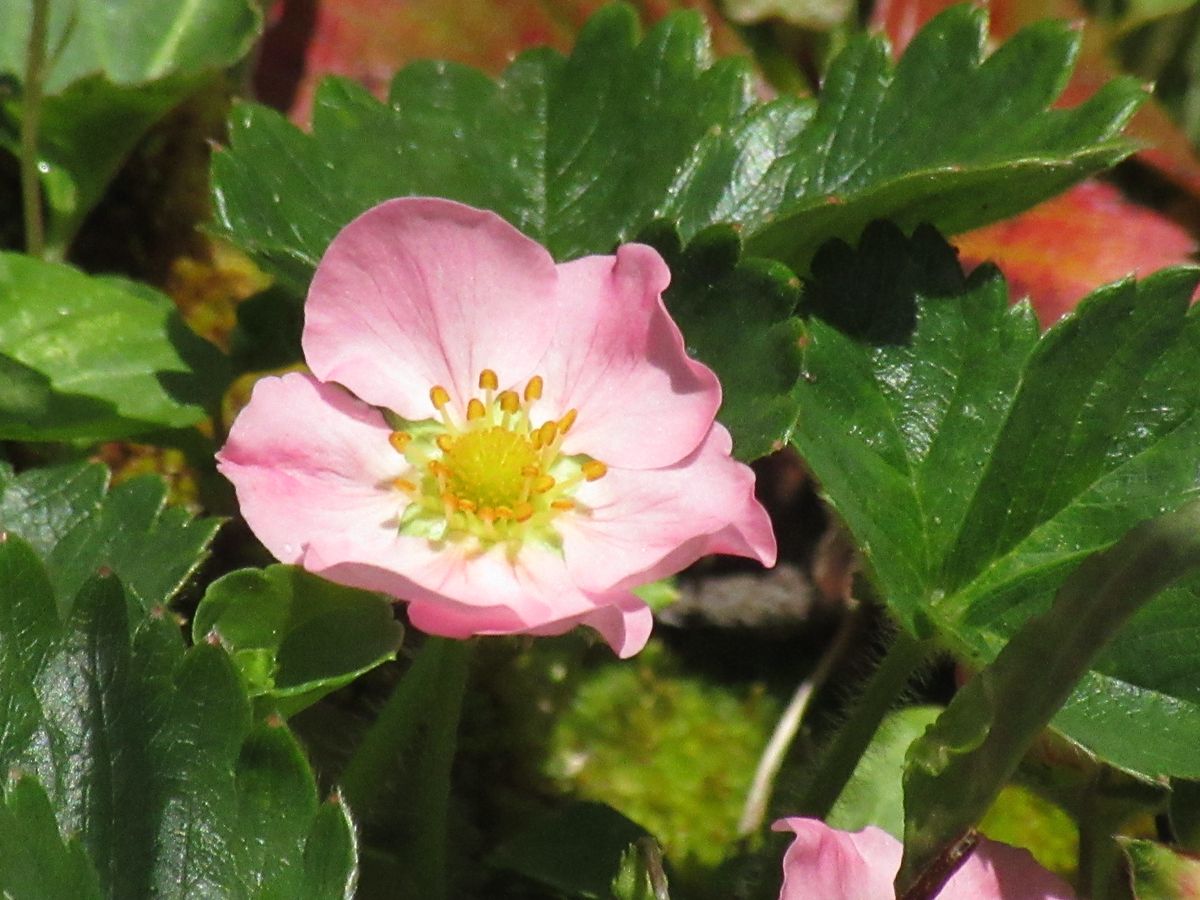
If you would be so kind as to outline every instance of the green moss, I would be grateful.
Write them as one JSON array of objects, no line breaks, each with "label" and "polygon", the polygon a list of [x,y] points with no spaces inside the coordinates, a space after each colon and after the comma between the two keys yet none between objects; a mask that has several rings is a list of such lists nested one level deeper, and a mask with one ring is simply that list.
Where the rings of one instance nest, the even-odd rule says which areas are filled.
[{"label": "green moss", "polygon": [[573,702],[555,724],[545,771],[565,790],[609,804],[649,830],[663,843],[669,859],[680,869],[715,866],[731,853],[736,836],[736,823],[758,759],[779,713],[779,703],[759,685],[722,685],[683,673],[661,644],[654,642],[635,660],[601,666],[581,683]]}]

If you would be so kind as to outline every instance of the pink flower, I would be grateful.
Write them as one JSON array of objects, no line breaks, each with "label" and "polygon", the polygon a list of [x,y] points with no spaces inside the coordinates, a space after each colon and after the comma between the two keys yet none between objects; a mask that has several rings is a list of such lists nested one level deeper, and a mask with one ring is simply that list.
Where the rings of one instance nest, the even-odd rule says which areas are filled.
[{"label": "pink flower", "polygon": [[[856,833],[838,831],[815,819],[789,818],[775,822],[775,831],[794,831],[796,838],[783,857],[784,879],[780,900],[893,900],[893,881],[901,862],[902,844],[880,828],[870,827]],[[941,900],[1071,900],[1076,896],[1066,883],[1039,865],[1028,851],[982,838],[972,855],[956,871],[937,896]]]},{"label": "pink flower", "polygon": [[335,238],[317,269],[307,300],[303,347],[311,373],[261,379],[218,456],[220,471],[234,484],[245,520],[273,555],[340,583],[384,592],[409,602],[409,620],[423,631],[453,637],[505,633],[557,634],[583,623],[598,630],[622,657],[638,652],[648,639],[652,615],[631,589],[678,571],[708,552],[732,553],[774,564],[775,542],[768,518],[753,496],[753,472],[730,458],[731,436],[713,420],[722,396],[713,372],[687,357],[681,336],[660,299],[670,272],[653,248],[623,245],[614,256],[591,256],[556,266],[546,250],[494,214],[440,199],[408,198],[387,201],[358,217]]}]

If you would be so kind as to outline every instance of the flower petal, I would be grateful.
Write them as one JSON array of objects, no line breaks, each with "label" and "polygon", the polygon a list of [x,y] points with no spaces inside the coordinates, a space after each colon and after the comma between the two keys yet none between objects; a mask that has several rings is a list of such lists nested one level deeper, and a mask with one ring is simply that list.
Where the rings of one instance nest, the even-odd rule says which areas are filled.
[{"label": "flower petal", "polygon": [[537,411],[556,418],[572,407],[578,410],[577,422],[564,443],[565,453],[587,453],[610,465],[632,468],[650,468],[673,464],[693,451],[705,436],[720,404],[721,392],[715,374],[687,356],[680,331],[667,312],[660,295],[670,281],[669,269],[655,250],[640,244],[621,245],[615,256],[590,256],[558,266],[561,318],[553,340],[538,368],[545,379],[545,396]]},{"label": "flower petal", "polygon": [[456,546],[433,547],[425,538],[398,536],[389,544],[366,544],[332,538],[311,544],[302,562],[305,568],[330,580],[355,587],[383,592],[410,602],[408,613],[413,625],[425,632],[458,639],[481,634],[561,634],[580,624],[596,628],[619,655],[628,656],[640,650],[648,638],[652,619],[644,603],[632,594],[588,595],[571,582],[561,555],[552,549],[527,544],[512,561],[499,546],[481,554]]},{"label": "flower petal", "polygon": [[714,552],[753,557],[769,567],[775,563],[776,541],[767,513],[754,497],[754,473],[749,467],[730,458],[731,438],[723,427],[715,423],[701,445],[688,457],[671,466],[652,470],[610,468],[605,478],[582,485],[576,497],[590,512],[562,517],[561,531],[567,564],[575,581],[585,590],[602,592],[629,589],[679,571],[700,557]]},{"label": "flower petal", "polygon": [[608,597],[593,611],[534,625],[523,622],[508,607],[477,607],[451,603],[412,603],[408,610],[410,622],[421,631],[448,637],[463,638],[476,635],[521,633],[542,636],[562,634],[580,625],[591,627],[600,634],[620,658],[627,658],[642,650],[649,636],[654,621],[649,608],[636,596],[628,594],[608,602]]},{"label": "flower petal", "polygon": [[952,877],[939,895],[940,900],[974,900],[978,898],[1000,898],[1004,900],[1074,900],[1075,894],[1068,884],[1039,864],[1028,850],[989,840],[983,838],[969,858]]},{"label": "flower petal", "polygon": [[[894,896],[892,881],[900,864],[902,849],[900,843],[880,829],[868,828],[856,835],[832,829],[819,820],[803,818],[789,818],[773,823],[773,831],[794,831],[796,838],[785,853],[783,864],[784,876],[780,900],[807,900],[814,897],[823,900],[876,900]],[[863,848],[855,838],[862,838]]]},{"label": "flower petal", "polygon": [[306,303],[303,347],[307,363],[320,380],[340,382],[365,401],[416,421],[434,416],[428,392],[433,385],[445,386],[460,411],[476,390],[481,369],[492,368],[506,384],[526,380],[546,348],[557,323],[555,266],[548,252],[495,214],[436,198],[402,198],[384,202],[356,218],[334,238],[316,271]]},{"label": "flower petal", "polygon": [[[802,900],[813,896],[825,900],[869,900],[893,896],[893,881],[901,863],[902,845],[898,840],[875,826],[853,833],[836,830],[813,818],[786,818],[773,824],[773,831],[793,831],[797,836],[783,857],[784,879],[780,900]],[[938,900],[1074,900],[1075,894],[1065,882],[1039,865],[1027,850],[983,839],[937,895]]]},{"label": "flower petal", "polygon": [[284,563],[299,563],[309,542],[334,530],[353,540],[370,540],[403,505],[388,482],[403,468],[403,460],[387,443],[390,431],[381,414],[335,385],[322,384],[306,374],[293,373],[280,377],[266,377],[256,382],[250,401],[235,420],[227,442],[217,456],[219,471],[234,484],[244,519],[269,551]]}]

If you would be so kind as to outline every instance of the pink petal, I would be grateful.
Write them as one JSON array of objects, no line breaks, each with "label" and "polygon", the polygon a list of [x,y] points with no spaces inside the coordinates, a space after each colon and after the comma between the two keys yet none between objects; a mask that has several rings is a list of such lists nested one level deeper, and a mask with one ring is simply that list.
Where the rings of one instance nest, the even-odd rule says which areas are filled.
[{"label": "pink petal", "polygon": [[768,567],[775,563],[776,543],[770,520],[754,496],[754,473],[749,467],[730,458],[731,438],[723,427],[715,423],[699,447],[690,455],[672,466],[651,470],[609,468],[607,476],[582,486],[575,497],[590,512],[561,517],[564,554],[573,577],[585,590],[602,592],[628,589],[677,572],[705,554],[723,553],[755,558]]},{"label": "pink petal", "polygon": [[661,294],[671,280],[668,268],[656,251],[644,245],[622,245],[614,256],[591,256],[558,266],[561,319],[550,347],[538,367],[547,388],[537,412],[556,418],[572,407],[578,410],[577,422],[564,444],[565,453],[587,453],[615,467],[650,468],[673,464],[694,450],[707,433],[721,401],[720,385],[711,370],[687,357],[682,336],[663,305]]},{"label": "pink petal", "polygon": [[434,416],[428,392],[435,384],[445,387],[460,411],[476,390],[481,369],[492,368],[505,384],[525,381],[546,349],[557,322],[554,263],[546,250],[494,214],[445,200],[430,198],[402,198],[384,202],[356,218],[334,238],[316,271],[306,303],[303,348],[308,365],[320,380],[340,382],[365,401],[415,420]]},{"label": "pink petal", "polygon": [[[774,823],[773,831],[791,830],[797,836],[786,852],[783,861],[784,877],[780,900],[881,900],[894,897],[892,882],[900,863],[902,849],[900,843],[880,829],[868,828],[856,835],[836,830],[815,819],[789,818]],[[861,838],[862,846],[854,838]]]},{"label": "pink petal", "polygon": [[607,602],[607,598],[598,599],[599,606],[593,611],[550,621],[534,626],[520,620],[512,610],[506,607],[476,607],[453,603],[412,603],[408,610],[410,622],[422,631],[447,637],[464,638],[475,635],[521,633],[540,636],[559,635],[581,625],[595,629],[621,658],[627,658],[641,651],[648,639],[653,621],[652,614],[644,602],[631,594]]},{"label": "pink petal", "polygon": [[594,595],[581,591],[571,580],[561,555],[555,550],[527,543],[512,561],[500,545],[482,553],[454,544],[435,546],[423,538],[396,536],[386,542],[368,542],[331,535],[310,544],[303,560],[304,567],[334,582],[389,594],[410,602],[409,617],[414,626],[429,633],[460,639],[479,634],[560,634],[580,624],[596,628],[618,654],[631,655],[643,647],[650,632],[651,617],[644,603],[632,595]]},{"label": "pink petal", "polygon": [[[814,819],[790,818],[774,822],[773,831],[794,831],[796,839],[784,855],[784,880],[780,900],[803,900],[820,897],[824,900],[873,900],[894,897],[893,882],[902,857],[902,843],[880,829],[871,826],[857,833],[842,832]],[[1075,895],[1066,883],[1036,863],[1029,851],[982,838],[978,846],[937,895],[938,900],[1074,900]]]},{"label": "pink petal", "polygon": [[977,898],[1000,898],[1007,900],[1074,900],[1075,894],[1068,884],[1039,864],[1028,850],[989,840],[983,839],[970,857],[948,882],[939,895],[942,900],[973,900]]},{"label": "pink petal", "polygon": [[394,519],[403,503],[388,482],[399,474],[404,461],[388,444],[389,429],[380,413],[334,385],[323,384],[307,375],[296,373],[258,380],[249,403],[235,420],[227,442],[217,456],[219,471],[234,484],[245,521],[271,553],[283,562],[297,563],[309,542],[332,531],[366,540],[387,528],[384,523]]}]

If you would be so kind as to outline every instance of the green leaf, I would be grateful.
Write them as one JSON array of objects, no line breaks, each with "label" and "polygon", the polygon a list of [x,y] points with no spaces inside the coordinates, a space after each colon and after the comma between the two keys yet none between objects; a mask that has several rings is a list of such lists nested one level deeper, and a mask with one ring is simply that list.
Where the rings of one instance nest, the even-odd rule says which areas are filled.
[{"label": "green leaf", "polygon": [[67,265],[42,262],[19,254],[0,254],[0,438],[27,441],[120,439],[160,429],[188,427],[205,418],[204,405],[218,398],[228,381],[226,359],[213,346],[189,330],[167,297],[145,286],[117,278],[89,276]]},{"label": "green leaf", "polygon": [[[50,0],[48,37],[38,161],[49,210],[48,243],[60,257],[89,211],[96,205],[127,155],[150,127],[204,82],[211,72],[231,66],[249,50],[262,25],[259,5],[251,0]],[[19,85],[24,78],[34,0],[8,0],[0,5],[0,75],[7,75]],[[14,99],[0,105],[0,145],[19,156],[23,102]]]},{"label": "green leaf", "polygon": [[[914,634],[936,633],[957,655],[985,665],[1029,616],[1046,609],[1055,591],[1084,558],[1109,546],[1135,524],[1177,507],[1197,491],[1200,462],[1200,316],[1187,310],[1196,272],[1182,268],[1101,289],[1042,338],[1026,304],[1010,308],[1002,279],[987,266],[964,278],[951,248],[931,229],[919,229],[910,240],[889,226],[868,229],[858,250],[834,243],[816,258],[804,298],[810,312],[803,376],[795,389],[801,412],[793,441],[862,549],[868,568],[892,612]],[[1200,765],[1193,748],[1200,737],[1200,661],[1188,635],[1198,634],[1197,604],[1169,591],[1141,613],[1087,676],[1055,724],[1067,735],[1116,765],[1148,775],[1195,773]],[[1145,647],[1174,628],[1181,658],[1145,653]],[[1130,716],[1145,724],[1145,734],[1130,735]]]},{"label": "green leaf", "polygon": [[[895,883],[900,896],[977,824],[1038,734],[1050,721],[1099,651],[1142,605],[1175,580],[1200,570],[1200,498],[1177,510],[1134,528],[1112,547],[1086,560],[1065,582],[1049,612],[1033,617],[1018,630],[994,661],[963,687],[931,728],[910,748],[905,779],[905,854]],[[1139,723],[1137,740],[1152,741],[1152,733],[1145,723]]]},{"label": "green leaf", "polygon": [[1200,860],[1152,841],[1127,838],[1118,838],[1129,864],[1129,874],[1135,900],[1193,900],[1200,892]]},{"label": "green leaf", "polygon": [[240,668],[253,697],[268,696],[283,715],[290,716],[395,655],[403,640],[403,627],[394,619],[392,602],[385,596],[336,585],[293,566],[276,565],[263,570],[246,569],[228,574],[210,586],[196,611],[191,628],[196,644],[215,634]]},{"label": "green leaf", "polygon": [[33,777],[14,771],[0,807],[0,893],[12,900],[99,900],[102,896],[97,875],[77,837],[64,840],[45,792]]},{"label": "green leaf", "polygon": [[[314,779],[299,748],[281,723],[252,724],[249,702],[229,658],[220,649],[204,644],[185,652],[178,630],[166,617],[149,617],[130,635],[123,589],[113,576],[89,580],[74,601],[68,620],[60,622],[50,581],[32,546],[12,535],[0,543],[0,767],[35,773],[45,789],[61,832],[79,835],[107,896],[162,896],[349,897],[356,872],[346,848],[354,844],[344,812],[340,831],[318,809]],[[341,865],[341,880],[320,896],[306,887],[308,872],[330,871]]]},{"label": "green leaf", "polygon": [[898,839],[903,837],[904,819],[902,781],[906,753],[909,747],[941,714],[941,707],[917,706],[897,710],[884,719],[826,820],[831,827],[846,831],[858,831],[872,825],[881,828]]},{"label": "green leaf", "polygon": [[718,418],[733,435],[735,456],[750,461],[778,449],[788,437],[796,417],[796,403],[790,392],[800,373],[799,321],[792,317],[799,295],[799,280],[782,264],[763,259],[742,259],[740,240],[732,227],[714,227],[696,237],[684,250],[673,228],[647,230],[640,237],[658,248],[672,269],[672,281],[663,298],[686,338],[688,353],[715,370],[724,395]]},{"label": "green leaf", "polygon": [[545,50],[524,54],[496,81],[461,65],[419,62],[397,73],[386,104],[346,80],[327,79],[317,91],[311,136],[262,106],[240,104],[231,119],[229,148],[213,158],[214,195],[218,226],[301,293],[331,237],[357,214],[389,197],[421,194],[443,196],[494,210],[563,259],[610,250],[657,219],[676,223],[686,241],[714,223],[738,222],[750,255],[775,257],[802,269],[817,246],[832,235],[853,238],[868,221],[882,216],[962,230],[1012,214],[1119,160],[1131,149],[1115,136],[1142,96],[1132,81],[1115,82],[1076,109],[1048,111],[1068,77],[1079,35],[1063,24],[1043,23],[1027,30],[982,62],[987,20],[980,10],[964,6],[950,10],[929,25],[895,69],[881,38],[856,37],[830,67],[820,103],[793,97],[756,103],[745,60],[712,61],[705,26],[696,14],[669,15],[638,43],[635,14],[618,4],[600,11],[587,23],[567,60]]},{"label": "green leaf", "polygon": [[612,882],[611,893],[613,900],[669,900],[668,882],[664,871],[661,849],[653,838],[644,837],[630,845],[622,855],[618,872]]},{"label": "green leaf", "polygon": [[626,851],[631,845],[648,836],[645,830],[614,809],[602,803],[576,801],[535,821],[495,850],[489,860],[493,866],[513,871],[569,897],[590,898],[608,898],[615,877],[619,874]]},{"label": "green leaf", "polygon": [[166,604],[177,594],[203,560],[221,522],[213,518],[193,520],[184,509],[166,506],[166,485],[153,475],[136,478],[107,491],[108,473],[103,465],[80,463],[27,471],[16,477],[8,467],[0,463],[0,531],[20,536],[33,546],[47,565],[59,609],[66,609],[83,583],[104,568],[118,575],[138,615],[131,614],[131,621],[139,621],[144,613]]}]

